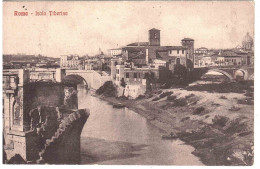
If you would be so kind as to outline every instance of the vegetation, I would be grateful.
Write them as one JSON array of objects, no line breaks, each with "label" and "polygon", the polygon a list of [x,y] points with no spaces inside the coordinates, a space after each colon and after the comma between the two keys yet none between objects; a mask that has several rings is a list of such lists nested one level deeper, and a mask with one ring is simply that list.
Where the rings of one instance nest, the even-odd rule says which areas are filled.
[{"label": "vegetation", "polygon": [[104,83],[100,88],[96,90],[96,94],[101,95],[103,95],[107,97],[115,97],[116,95],[116,88],[113,84],[112,81],[108,81]]},{"label": "vegetation", "polygon": [[217,115],[212,119],[213,125],[217,126],[224,127],[229,120],[229,118],[224,116],[218,115]]},{"label": "vegetation", "polygon": [[153,101],[157,101],[161,99],[160,97],[155,97],[155,98],[151,100]]},{"label": "vegetation", "polygon": [[172,95],[174,96],[171,95],[167,97],[167,100],[169,101],[173,101],[178,97],[174,95]]},{"label": "vegetation", "polygon": [[195,109],[192,114],[197,115],[201,114],[205,109],[204,107],[199,107]]},{"label": "vegetation", "polygon": [[172,92],[165,92],[161,94],[158,96],[161,98],[163,98],[172,94],[174,93]]}]

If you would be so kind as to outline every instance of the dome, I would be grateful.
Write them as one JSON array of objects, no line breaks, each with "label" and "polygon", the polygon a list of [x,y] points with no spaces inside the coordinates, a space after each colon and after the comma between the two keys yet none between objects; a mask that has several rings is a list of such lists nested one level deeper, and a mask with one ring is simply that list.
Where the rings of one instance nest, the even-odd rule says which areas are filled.
[{"label": "dome", "polygon": [[250,36],[248,32],[247,33],[246,35],[243,39],[243,43],[253,43],[253,38]]}]

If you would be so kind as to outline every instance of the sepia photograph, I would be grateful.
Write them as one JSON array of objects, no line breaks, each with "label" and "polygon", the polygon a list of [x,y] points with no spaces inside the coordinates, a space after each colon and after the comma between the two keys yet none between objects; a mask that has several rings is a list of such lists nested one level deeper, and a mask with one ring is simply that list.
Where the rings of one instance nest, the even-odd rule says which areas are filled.
[{"label": "sepia photograph", "polygon": [[249,1],[47,1],[3,1],[2,6],[2,124],[2,164],[7,165],[19,164],[36,165],[57,164],[104,165],[193,166],[254,166],[254,58],[255,48],[255,1]]}]

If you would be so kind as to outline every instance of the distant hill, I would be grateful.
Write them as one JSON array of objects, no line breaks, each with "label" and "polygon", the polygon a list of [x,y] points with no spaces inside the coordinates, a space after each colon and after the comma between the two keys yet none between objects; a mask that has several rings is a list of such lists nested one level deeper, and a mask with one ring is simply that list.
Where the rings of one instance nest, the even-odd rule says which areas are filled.
[{"label": "distant hill", "polygon": [[8,63],[16,61],[31,62],[35,62],[37,63],[42,61],[51,62],[49,61],[55,62],[60,60],[60,58],[54,58],[45,56],[37,55],[38,56],[32,55],[22,55],[19,54],[15,55],[3,55],[3,63]]}]

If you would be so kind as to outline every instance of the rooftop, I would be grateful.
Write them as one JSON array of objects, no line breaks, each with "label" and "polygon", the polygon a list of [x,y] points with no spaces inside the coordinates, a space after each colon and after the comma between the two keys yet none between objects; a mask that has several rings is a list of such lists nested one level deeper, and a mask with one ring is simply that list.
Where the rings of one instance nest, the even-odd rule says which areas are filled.
[{"label": "rooftop", "polygon": [[182,39],[182,41],[194,41],[194,39],[189,38],[186,38]]}]

